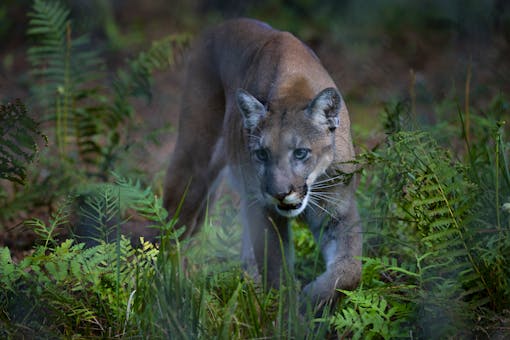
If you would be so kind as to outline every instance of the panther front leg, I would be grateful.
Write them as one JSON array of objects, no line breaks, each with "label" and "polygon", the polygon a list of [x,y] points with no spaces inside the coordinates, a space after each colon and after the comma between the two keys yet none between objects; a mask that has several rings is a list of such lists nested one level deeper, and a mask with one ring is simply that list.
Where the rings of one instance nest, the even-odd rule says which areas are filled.
[{"label": "panther front leg", "polygon": [[243,243],[242,258],[245,268],[251,276],[258,280],[262,281],[264,287],[271,288],[279,288],[282,280],[292,275],[293,255],[293,249],[290,240],[290,227],[287,218],[283,217],[256,204],[251,204],[246,200],[242,200],[241,205],[243,232]]},{"label": "panther front leg", "polygon": [[359,257],[362,255],[362,234],[359,216],[354,202],[346,215],[337,218],[329,216],[320,216],[309,211],[306,216],[309,225],[321,250],[326,266],[326,271],[320,275],[313,281],[304,287],[302,294],[306,301],[310,301],[315,308],[319,309],[327,303],[334,300],[338,295],[338,289],[346,289],[348,290],[356,288],[361,278],[361,261]]}]

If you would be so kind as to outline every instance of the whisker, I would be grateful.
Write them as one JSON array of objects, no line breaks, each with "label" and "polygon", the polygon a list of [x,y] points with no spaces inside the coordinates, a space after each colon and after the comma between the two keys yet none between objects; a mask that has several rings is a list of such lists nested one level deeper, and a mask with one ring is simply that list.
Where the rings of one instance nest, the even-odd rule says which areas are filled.
[{"label": "whisker", "polygon": [[326,197],[334,199],[339,199],[339,196],[334,193],[323,192],[319,191],[311,191],[310,194],[312,194],[316,196]]},{"label": "whisker", "polygon": [[310,202],[312,202],[315,206],[324,211],[328,211],[327,210],[323,205],[325,204],[321,204],[321,201],[323,201],[323,199],[319,197],[312,195],[310,195]]},{"label": "whisker", "polygon": [[346,175],[337,175],[339,176],[329,177],[315,182],[314,185],[329,184],[343,183],[344,181],[342,180],[346,178]]},{"label": "whisker", "polygon": [[320,205],[312,200],[311,198],[309,201],[309,202],[315,206],[320,209],[327,214],[332,217],[334,216],[330,213],[330,212]]},{"label": "whisker", "polygon": [[342,199],[340,197],[324,195],[315,193],[315,194],[312,195],[316,198],[319,198],[325,200],[329,202],[341,203],[342,201]]},{"label": "whisker", "polygon": [[317,191],[310,191],[310,194],[313,195],[317,196],[330,198],[333,199],[339,200],[340,198],[337,194],[329,192]]},{"label": "whisker", "polygon": [[326,202],[337,204],[341,204],[343,203],[341,199],[335,197],[329,196],[323,196],[319,194],[309,194],[312,196],[321,200],[328,201]]},{"label": "whisker", "polygon": [[326,184],[330,182],[333,182],[340,179],[345,178],[346,175],[342,174],[340,175],[335,176],[331,177],[328,177],[319,181],[317,181],[313,184]]},{"label": "whisker", "polygon": [[329,181],[340,180],[345,179],[345,178],[350,176],[351,175],[346,173],[342,173],[334,176],[329,176],[328,179]]},{"label": "whisker", "polygon": [[324,173],[325,178],[321,180],[321,182],[330,180],[342,177],[346,175],[347,174],[342,173],[336,174],[332,176],[326,173]]},{"label": "whisker", "polygon": [[[308,203],[316,204],[315,200],[314,202],[314,197],[313,197],[309,195],[308,198]],[[316,214],[317,214],[317,212],[315,208],[313,208],[315,207],[309,204],[308,207],[310,207],[311,210]]]},{"label": "whisker", "polygon": [[316,183],[312,184],[312,188],[324,189],[333,187],[344,184],[344,182],[343,181],[339,181],[331,184],[323,183],[325,184],[319,184],[317,185]]}]

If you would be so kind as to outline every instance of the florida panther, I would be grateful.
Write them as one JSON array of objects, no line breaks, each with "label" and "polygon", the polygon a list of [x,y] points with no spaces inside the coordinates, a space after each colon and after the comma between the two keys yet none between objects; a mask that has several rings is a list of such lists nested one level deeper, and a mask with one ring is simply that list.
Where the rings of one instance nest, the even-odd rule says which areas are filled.
[{"label": "florida panther", "polygon": [[[182,99],[177,143],[170,164],[165,185],[164,204],[171,214],[176,212],[182,200],[178,223],[185,228],[184,236],[194,235],[203,221],[208,200],[214,187],[213,183],[224,169],[228,170],[234,188],[241,197],[240,209],[243,227],[242,256],[244,263],[253,266],[260,274],[264,269],[268,284],[278,287],[284,259],[292,265],[292,248],[289,224],[291,218],[303,219],[307,223],[320,247],[327,269],[304,288],[303,294],[316,303],[334,298],[338,289],[353,289],[358,285],[361,273],[360,257],[362,246],[360,221],[354,195],[356,177],[352,161],[355,156],[351,138],[349,115],[345,104],[335,84],[314,53],[290,33],[276,30],[264,23],[250,19],[234,19],[226,22],[205,32],[192,47],[187,69],[187,76]],[[343,181],[339,177],[352,179]]]}]

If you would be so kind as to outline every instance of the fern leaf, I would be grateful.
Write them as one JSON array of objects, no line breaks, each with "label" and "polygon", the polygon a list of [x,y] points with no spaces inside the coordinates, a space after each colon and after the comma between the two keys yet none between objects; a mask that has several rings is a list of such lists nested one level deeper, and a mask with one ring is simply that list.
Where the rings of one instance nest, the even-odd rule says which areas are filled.
[{"label": "fern leaf", "polygon": [[5,105],[0,105],[0,178],[6,179],[21,184],[25,182],[27,175],[27,167],[35,158],[39,150],[38,144],[43,140],[46,140],[46,136],[41,133],[39,129],[39,124],[29,117],[25,106],[19,99],[12,103],[8,103]]},{"label": "fern leaf", "polygon": [[[28,34],[36,39],[36,45],[31,47],[28,51],[28,56],[33,68],[32,74],[35,79],[33,89],[38,99],[39,104],[49,118],[56,121],[56,138],[61,158],[66,158],[69,153],[68,149],[73,147],[73,141],[79,147],[83,138],[90,140],[91,136],[80,131],[80,120],[81,116],[76,114],[77,102],[83,99],[93,101],[93,97],[83,98],[84,89],[91,87],[90,83],[102,76],[101,69],[102,63],[94,49],[87,49],[89,41],[87,36],[73,38],[68,9],[59,2],[51,1],[35,0],[32,11],[29,15],[30,19]],[[87,93],[94,92],[87,89]]]},{"label": "fern leaf", "polygon": [[[171,35],[157,41],[153,42],[151,48],[145,52],[141,52],[138,57],[130,61],[130,67],[127,71],[119,70],[115,84],[116,94],[118,99],[133,95],[145,97],[150,100],[152,95],[150,91],[152,79],[151,74],[157,70],[164,70],[174,65],[176,60],[189,43],[190,37],[184,34],[178,34],[176,35]],[[117,107],[119,113],[130,113],[121,106]]]}]

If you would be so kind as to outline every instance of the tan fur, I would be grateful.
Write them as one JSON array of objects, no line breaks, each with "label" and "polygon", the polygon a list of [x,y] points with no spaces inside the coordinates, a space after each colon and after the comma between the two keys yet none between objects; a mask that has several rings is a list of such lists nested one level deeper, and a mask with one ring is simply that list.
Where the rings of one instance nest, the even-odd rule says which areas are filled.
[{"label": "tan fur", "polygon": [[216,180],[222,170],[229,168],[234,185],[241,198],[241,216],[244,229],[242,255],[245,264],[252,265],[259,274],[265,267],[268,283],[273,286],[279,286],[284,257],[289,264],[292,260],[292,249],[288,216],[302,218],[307,222],[321,248],[327,267],[326,271],[304,288],[303,293],[315,303],[320,303],[336,297],[336,289],[353,289],[360,279],[361,231],[354,195],[354,181],[341,182],[335,179],[338,173],[353,173],[353,165],[343,163],[354,158],[348,112],[334,83],[313,52],[290,33],[275,30],[263,23],[248,18],[229,21],[206,32],[192,48],[182,102],[178,141],[170,163],[165,188],[164,206],[173,214],[184,196],[178,223],[186,227],[185,237],[195,234],[203,220],[207,203]]}]

